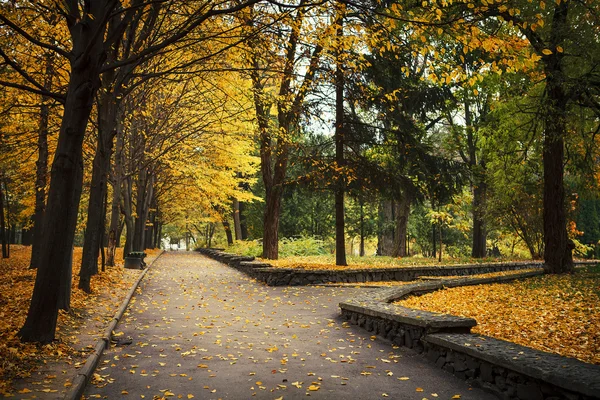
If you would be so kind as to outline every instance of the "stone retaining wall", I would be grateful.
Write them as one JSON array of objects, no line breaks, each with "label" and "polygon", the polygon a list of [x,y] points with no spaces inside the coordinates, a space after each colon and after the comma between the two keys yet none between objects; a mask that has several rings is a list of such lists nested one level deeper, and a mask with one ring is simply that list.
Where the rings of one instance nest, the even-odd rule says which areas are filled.
[{"label": "stone retaining wall", "polygon": [[339,283],[356,283],[390,281],[413,281],[422,276],[431,277],[460,276],[535,268],[541,269],[542,265],[540,262],[520,262],[439,266],[355,269],[351,268],[340,270],[319,271],[285,268],[275,268],[267,263],[254,261],[254,257],[245,257],[213,249],[199,249],[198,251],[205,255],[231,266],[271,286],[298,286],[314,284]]},{"label": "stone retaining wall", "polygon": [[[583,400],[600,399],[600,366],[584,363],[575,359],[540,351],[493,338],[469,333],[471,328],[477,324],[475,320],[411,309],[388,303],[407,296],[429,292],[446,287],[500,282],[517,279],[515,276],[488,278],[466,278],[411,284],[396,288],[377,291],[371,295],[365,295],[340,303],[342,318],[367,330],[390,340],[395,344],[408,347],[424,354],[431,362],[462,379],[497,394],[499,398],[509,400]],[[531,276],[539,272],[522,273],[518,278]]]}]

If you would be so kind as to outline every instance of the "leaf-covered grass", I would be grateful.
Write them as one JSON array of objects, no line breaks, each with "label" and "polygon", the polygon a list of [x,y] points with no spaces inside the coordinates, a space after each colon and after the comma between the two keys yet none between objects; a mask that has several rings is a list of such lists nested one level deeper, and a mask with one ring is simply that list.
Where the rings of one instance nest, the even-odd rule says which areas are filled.
[{"label": "leaf-covered grass", "polygon": [[382,256],[370,256],[362,257],[348,256],[347,259],[348,266],[335,266],[335,255],[322,255],[320,256],[293,256],[281,258],[278,260],[261,260],[271,264],[275,267],[284,268],[299,268],[313,270],[333,270],[356,269],[387,268],[434,266],[446,265],[467,264],[492,263],[496,262],[517,261],[513,260],[491,258],[483,258],[475,259],[466,257],[460,258],[445,258],[441,264],[436,259],[420,257],[409,257],[397,258]]},{"label": "leaf-covered grass", "polygon": [[[71,366],[90,349],[81,349],[81,336],[80,328],[84,322],[91,320],[102,321],[113,316],[131,285],[139,274],[139,271],[123,270],[122,249],[118,249],[116,259],[117,265],[92,278],[93,295],[87,295],[77,288],[82,254],[82,248],[75,247],[73,257],[73,278],[71,298],[71,312],[60,312],[57,327],[57,340],[51,344],[41,346],[36,344],[20,342],[17,336],[18,330],[23,326],[28,310],[37,271],[28,269],[30,259],[31,247],[11,245],[10,258],[0,260],[0,394],[7,395],[12,392],[11,385],[14,378],[27,378],[41,362],[64,361]],[[149,250],[147,261],[158,254],[158,250]],[[96,331],[90,334],[99,337],[104,325],[102,323]]]},{"label": "leaf-covered grass", "polygon": [[587,267],[572,275],[546,275],[505,284],[497,284],[461,287],[443,290],[421,296],[408,298],[397,303],[403,306],[437,312],[475,318],[478,324],[473,330],[474,332],[502,339],[541,350],[576,358],[589,363],[600,364],[600,267]]}]

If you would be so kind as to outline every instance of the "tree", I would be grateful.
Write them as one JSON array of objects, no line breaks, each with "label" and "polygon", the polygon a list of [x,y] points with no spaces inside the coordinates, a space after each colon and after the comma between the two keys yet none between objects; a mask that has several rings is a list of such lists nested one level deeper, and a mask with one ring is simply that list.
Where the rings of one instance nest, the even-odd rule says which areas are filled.
[{"label": "tree", "polygon": [[[318,13],[320,8],[308,4],[305,0],[301,0],[297,7],[280,15],[264,8],[251,10],[243,17],[251,39],[247,41],[248,50],[247,61],[250,71],[259,140],[262,178],[264,182],[266,203],[263,227],[263,257],[269,259],[278,259],[278,235],[283,187],[285,183],[291,145],[294,134],[298,132],[306,98],[313,88],[323,49],[321,42],[325,29],[318,26],[311,26],[309,22],[310,12]],[[263,31],[263,36],[256,36],[256,30],[265,26],[270,28]],[[273,104],[277,110],[277,115],[273,118],[270,111]],[[306,66],[303,73],[299,71],[304,62]],[[303,30],[312,28],[311,33]]]},{"label": "tree", "polygon": [[[37,277],[30,308],[25,324],[18,334],[23,341],[51,342],[54,337],[57,316],[59,289],[69,279],[68,262],[74,236],[78,205],[82,188],[82,146],[93,101],[100,84],[100,74],[104,71],[120,67],[139,59],[148,59],[185,37],[211,18],[241,9],[256,1],[243,2],[229,7],[217,7],[212,3],[194,3],[192,8],[187,1],[185,7],[178,2],[166,2],[165,15],[169,14],[169,9],[181,11],[166,33],[131,57],[106,65],[106,51],[117,43],[137,15],[150,11],[141,0],[125,5],[116,0],[101,2],[85,1],[81,3],[71,0],[48,7],[38,4],[3,4],[0,20],[6,29],[36,46],[52,51],[70,61],[70,75],[64,102],[64,111],[51,176],[46,215],[44,219],[44,237]],[[60,16],[60,23],[67,27],[69,32],[69,49],[61,46],[59,41],[39,39],[29,33],[26,28],[18,23],[15,17],[26,10],[33,9],[41,13],[53,12]],[[51,95],[39,83],[28,79],[29,85],[19,87],[36,93]],[[119,19],[115,32],[108,32],[107,28],[114,15]],[[15,63],[11,63],[13,69],[27,79],[28,75]]]}]

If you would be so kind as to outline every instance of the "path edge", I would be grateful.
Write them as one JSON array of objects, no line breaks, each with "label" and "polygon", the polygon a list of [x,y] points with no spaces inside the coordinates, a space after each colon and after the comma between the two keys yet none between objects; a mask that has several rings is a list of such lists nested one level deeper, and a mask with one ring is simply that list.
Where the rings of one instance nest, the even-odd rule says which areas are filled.
[{"label": "path edge", "polygon": [[92,354],[87,358],[83,367],[79,369],[76,376],[72,381],[72,385],[63,398],[65,400],[79,400],[81,397],[89,380],[94,372],[104,351],[110,344],[112,332],[114,330],[127,309],[132,298],[135,292],[142,280],[154,264],[165,252],[163,249],[156,258],[144,269],[130,289],[121,305],[111,320],[100,339],[96,345]]}]

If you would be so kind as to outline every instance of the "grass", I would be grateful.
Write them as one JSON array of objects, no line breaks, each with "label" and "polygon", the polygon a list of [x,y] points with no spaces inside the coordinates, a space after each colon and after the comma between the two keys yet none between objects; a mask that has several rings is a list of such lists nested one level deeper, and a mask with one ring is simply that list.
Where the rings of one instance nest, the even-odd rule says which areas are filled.
[{"label": "grass", "polygon": [[398,268],[447,265],[468,264],[477,264],[498,262],[517,261],[519,260],[512,260],[493,258],[484,258],[476,259],[467,257],[459,258],[445,258],[441,264],[435,259],[415,256],[411,257],[396,258],[383,256],[371,256],[361,257],[351,256],[347,257],[348,266],[335,266],[335,255],[321,255],[319,256],[293,256],[282,258],[278,260],[260,260],[269,263],[278,268],[299,268],[313,270],[333,270],[356,269],[385,268]]},{"label": "grass", "polygon": [[474,318],[478,323],[473,332],[494,337],[541,350],[579,359],[589,363],[600,364],[600,293],[600,266],[582,268],[572,275],[546,275],[508,283],[461,287],[442,290],[421,296],[409,298],[396,303],[404,306],[442,313]]}]

